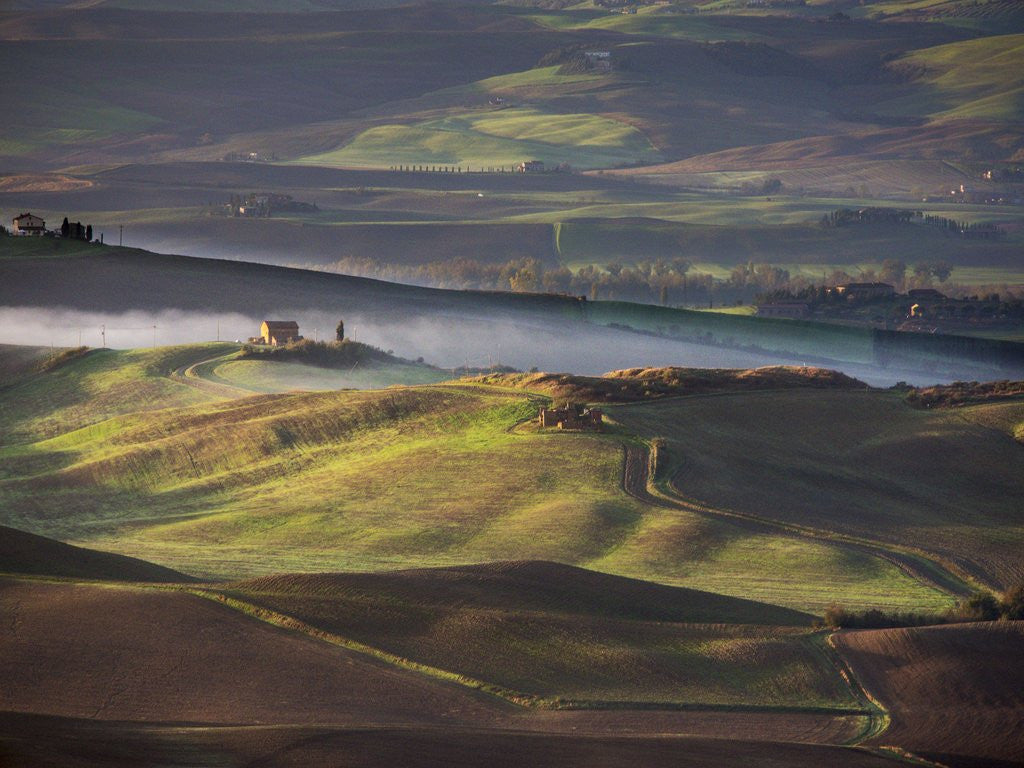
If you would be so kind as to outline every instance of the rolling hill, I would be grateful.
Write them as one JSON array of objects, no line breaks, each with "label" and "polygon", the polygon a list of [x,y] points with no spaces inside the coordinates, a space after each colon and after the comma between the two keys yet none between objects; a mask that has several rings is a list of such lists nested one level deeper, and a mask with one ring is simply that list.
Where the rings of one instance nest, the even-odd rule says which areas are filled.
[{"label": "rolling hill", "polygon": [[4,526],[0,526],[0,573],[131,582],[187,582],[192,580],[190,576],[143,561],[115,554],[76,547]]},{"label": "rolling hill", "polygon": [[[940,609],[951,597],[871,552],[689,510],[660,507],[624,491],[623,446],[618,437],[545,435],[515,425],[532,420],[542,395],[472,383],[367,391],[225,397],[223,392],[208,404],[107,417],[98,411],[89,425],[72,424],[56,437],[30,436],[35,414],[10,422],[8,434],[23,436],[4,448],[9,473],[0,485],[5,525],[120,552],[209,577],[227,578],[286,571],[375,570],[505,559],[547,559],[804,609],[819,610],[834,600],[851,605]],[[665,414],[676,414],[677,400],[665,400]],[[73,382],[74,362],[59,370]],[[32,389],[22,388],[18,397],[33,401]]]},{"label": "rolling hill", "polygon": [[[1024,583],[1024,331],[1018,322],[1024,281],[1024,10],[1013,0],[679,0],[622,6],[561,0],[21,0],[0,7],[0,65],[6,76],[0,123],[0,726],[2,768],[521,766],[880,767],[898,762],[960,768],[1008,768],[1024,761],[1020,620],[956,624],[978,589],[1011,594]],[[758,316],[753,305],[815,286],[878,279],[897,284],[892,305],[823,305],[804,321]],[[90,226],[100,241],[7,235],[21,212]],[[604,411],[594,432],[542,427],[538,409],[565,400]],[[907,288],[938,287],[956,336],[918,322]],[[246,345],[263,320],[293,320],[308,342],[265,350]],[[889,630],[830,630],[838,614]]]},{"label": "rolling hill", "polygon": [[657,586],[549,563],[528,562],[379,574],[272,576],[230,586],[227,594],[293,617],[307,624],[408,659],[496,685],[518,699],[532,697],[544,706],[687,708],[731,706],[855,713],[863,706],[841,680],[820,646],[821,638],[807,629],[811,616],[712,594]]}]

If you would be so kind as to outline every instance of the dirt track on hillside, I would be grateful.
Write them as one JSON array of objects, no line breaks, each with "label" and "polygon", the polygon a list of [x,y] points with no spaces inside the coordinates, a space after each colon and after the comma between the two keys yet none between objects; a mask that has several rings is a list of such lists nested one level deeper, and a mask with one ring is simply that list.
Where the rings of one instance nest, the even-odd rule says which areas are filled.
[{"label": "dirt track on hillside", "polygon": [[808,528],[799,528],[756,516],[720,510],[684,501],[682,489],[677,488],[675,478],[670,479],[669,486],[677,497],[669,499],[652,495],[648,489],[649,467],[649,451],[644,447],[626,442],[624,446],[624,458],[622,486],[626,493],[647,504],[669,508],[678,508],[699,514],[722,518],[744,529],[757,533],[767,533],[800,536],[862,552],[889,562],[915,579],[938,590],[957,596],[964,596],[969,592],[957,578],[948,573],[938,564],[932,561],[928,570],[909,556],[883,547],[842,540],[828,534]]}]

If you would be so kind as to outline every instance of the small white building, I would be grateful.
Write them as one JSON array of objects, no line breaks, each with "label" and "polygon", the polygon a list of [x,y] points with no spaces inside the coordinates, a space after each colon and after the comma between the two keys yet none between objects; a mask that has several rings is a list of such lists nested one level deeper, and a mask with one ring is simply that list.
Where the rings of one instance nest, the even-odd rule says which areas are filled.
[{"label": "small white building", "polygon": [[12,220],[12,233],[16,235],[43,235],[45,232],[45,222],[42,218],[29,213],[23,213]]}]

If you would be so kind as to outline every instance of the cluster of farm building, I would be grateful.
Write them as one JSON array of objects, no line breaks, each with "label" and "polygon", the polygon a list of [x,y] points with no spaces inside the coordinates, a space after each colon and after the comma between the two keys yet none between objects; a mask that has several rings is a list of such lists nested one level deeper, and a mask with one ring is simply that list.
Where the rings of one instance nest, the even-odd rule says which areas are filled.
[{"label": "cluster of farm building", "polygon": [[1024,310],[1019,301],[1012,304],[1000,301],[997,296],[952,298],[933,288],[916,288],[898,294],[892,284],[880,282],[854,282],[824,288],[824,300],[780,299],[763,301],[756,306],[756,314],[761,317],[793,319],[866,320],[870,324],[911,331],[934,331],[944,327],[950,329],[995,325],[1024,320]]},{"label": "cluster of farm building", "polygon": [[80,222],[70,222],[66,216],[60,227],[52,230],[46,228],[46,222],[42,217],[29,212],[25,212],[13,217],[10,232],[13,236],[39,236],[60,237],[79,240],[90,241],[94,238],[91,224],[84,225]]}]

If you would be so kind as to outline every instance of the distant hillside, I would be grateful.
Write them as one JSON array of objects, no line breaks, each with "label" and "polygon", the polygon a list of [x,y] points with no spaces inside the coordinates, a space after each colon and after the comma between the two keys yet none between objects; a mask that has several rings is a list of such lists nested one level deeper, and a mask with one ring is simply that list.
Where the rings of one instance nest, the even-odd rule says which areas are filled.
[{"label": "distant hillside", "polygon": [[118,581],[149,582],[186,582],[194,580],[191,576],[138,559],[121,555],[73,546],[47,538],[5,526],[0,526],[0,573],[21,574]]},{"label": "distant hillside", "polygon": [[591,377],[546,373],[485,375],[471,380],[490,385],[514,387],[547,394],[553,398],[584,402],[628,402],[674,396],[770,389],[817,388],[861,389],[868,387],[864,383],[838,372],[819,368],[778,366],[751,370],[730,370],[683,368],[638,368],[610,372],[601,377]]}]

